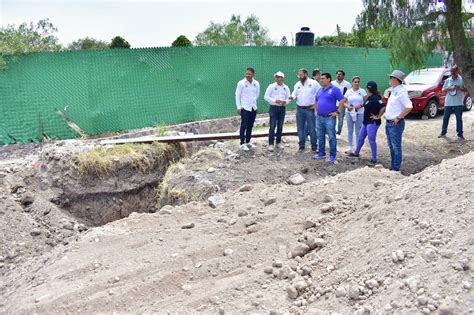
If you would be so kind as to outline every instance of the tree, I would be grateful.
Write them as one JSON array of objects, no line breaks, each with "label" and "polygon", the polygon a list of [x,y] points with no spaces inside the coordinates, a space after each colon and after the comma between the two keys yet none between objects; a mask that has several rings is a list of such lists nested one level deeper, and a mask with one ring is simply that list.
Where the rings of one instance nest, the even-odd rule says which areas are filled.
[{"label": "tree", "polygon": [[104,41],[88,37],[84,37],[86,38],[79,39],[75,41],[68,45],[68,49],[71,50],[91,50],[104,49],[108,49],[110,45],[110,44]]},{"label": "tree", "polygon": [[256,46],[273,45],[274,43],[268,36],[268,30],[260,25],[259,19],[254,15],[250,15],[243,23],[240,16],[241,15],[232,15],[229,22],[219,23],[210,22],[209,26],[202,32],[197,35],[194,43],[199,46],[242,46],[247,45]]},{"label": "tree", "polygon": [[173,40],[172,47],[190,47],[192,46],[192,42],[185,36],[183,35],[179,35],[181,36],[177,37],[175,41],[174,42]]},{"label": "tree", "polygon": [[348,40],[351,35],[351,34],[343,32],[339,32],[339,34],[335,36],[325,36],[319,37],[315,39],[315,45],[318,46],[331,46],[348,47]]},{"label": "tree", "polygon": [[56,51],[61,49],[61,45],[58,43],[58,39],[53,35],[57,30],[51,22],[47,19],[43,19],[34,24],[33,22],[27,23],[23,23],[18,26],[10,25],[0,28],[0,68],[4,68],[6,66],[6,62],[4,58],[7,55],[12,55],[25,54],[43,51]]},{"label": "tree", "polygon": [[115,36],[112,40],[109,47],[112,48],[127,48],[127,49],[131,47],[131,45],[123,38],[119,36]]},{"label": "tree", "polygon": [[402,63],[412,69],[421,67],[426,57],[431,54],[436,47],[441,47],[454,53],[454,61],[461,69],[465,84],[471,95],[474,95],[474,54],[471,43],[462,24],[473,17],[474,13],[463,13],[462,0],[445,0],[439,7],[433,0],[394,1],[380,0],[363,0],[364,9],[357,18],[354,28],[358,40],[362,45],[366,44],[368,31],[375,28],[384,31],[387,35],[388,45],[391,50],[391,58],[392,66]]},{"label": "tree", "polygon": [[280,42],[280,46],[288,46],[288,41],[286,37],[287,36],[283,36]]},{"label": "tree", "polygon": [[379,48],[388,48],[388,41],[389,35],[382,31],[377,29],[371,29],[367,30],[365,40],[363,43],[360,41],[355,33],[351,33],[339,32],[339,35],[333,35],[318,37],[315,40],[315,46],[327,46],[350,47],[356,47]]}]

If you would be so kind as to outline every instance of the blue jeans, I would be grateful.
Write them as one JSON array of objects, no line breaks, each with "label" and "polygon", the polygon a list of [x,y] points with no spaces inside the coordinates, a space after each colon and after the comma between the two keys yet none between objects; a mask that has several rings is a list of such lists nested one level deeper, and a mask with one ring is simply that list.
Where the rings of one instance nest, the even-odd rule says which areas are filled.
[{"label": "blue jeans", "polygon": [[286,111],[286,107],[284,106],[280,106],[270,105],[269,113],[270,117],[269,140],[269,145],[273,145],[275,140],[275,128],[277,129],[276,136],[276,144],[281,143],[282,137],[282,133],[285,116]]},{"label": "blue jeans", "polygon": [[454,113],[456,118],[456,130],[458,137],[462,137],[463,135],[463,126],[462,119],[463,105],[459,105],[461,106],[446,106],[444,109],[443,121],[442,126],[441,134],[444,135],[448,132],[447,131],[448,125],[451,114]]},{"label": "blue jeans", "polygon": [[[359,137],[359,131],[362,125],[363,119],[363,114],[356,114],[356,120],[354,123],[350,114],[347,114],[346,116],[348,131],[348,146],[353,147],[353,140],[354,130],[356,134],[356,144],[358,143]],[[355,126],[355,131],[354,129]]]},{"label": "blue jeans", "polygon": [[335,128],[336,124],[336,118],[330,117],[317,116],[316,122],[316,126],[319,142],[319,154],[326,155],[325,148],[325,144],[326,140],[325,137],[326,133],[329,137],[330,151],[330,157],[336,157],[337,148],[337,144]]},{"label": "blue jeans", "polygon": [[[307,138],[309,133],[308,129],[307,124],[305,124],[304,129],[304,134],[307,135]],[[315,128],[315,132],[316,134],[315,139],[318,139],[316,127],[316,119],[317,119],[315,115],[315,120],[314,124]]]},{"label": "blue jeans", "polygon": [[240,138],[240,144],[249,143],[251,139],[251,136],[253,127],[256,117],[257,111],[252,109],[252,111],[248,111],[242,108],[241,111],[241,117]]},{"label": "blue jeans", "polygon": [[377,159],[377,150],[376,137],[379,126],[374,122],[373,122],[369,124],[363,124],[359,132],[359,138],[357,142],[357,146],[354,152],[355,155],[359,155],[361,149],[364,144],[365,140],[365,139],[368,135],[369,143],[371,148],[372,156],[371,160],[376,161]]},{"label": "blue jeans", "polygon": [[386,134],[391,156],[391,170],[400,171],[402,160],[402,136],[405,126],[405,121],[401,120],[395,127],[392,123],[386,123]]},{"label": "blue jeans", "polygon": [[343,126],[343,122],[346,110],[345,106],[339,114],[338,117],[337,130],[337,134],[340,135],[342,131]]},{"label": "blue jeans", "polygon": [[305,124],[306,124],[309,131],[312,150],[317,150],[317,143],[315,127],[314,125],[315,121],[315,117],[314,110],[309,108],[305,108],[297,107],[296,115],[296,119],[297,129],[299,140],[299,148],[304,150],[306,141]]}]

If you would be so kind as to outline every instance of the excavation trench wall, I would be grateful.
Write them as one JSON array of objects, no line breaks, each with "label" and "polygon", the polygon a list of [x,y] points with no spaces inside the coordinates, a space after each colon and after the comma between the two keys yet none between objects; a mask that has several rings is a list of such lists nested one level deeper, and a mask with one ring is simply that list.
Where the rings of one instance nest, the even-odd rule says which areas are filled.
[{"label": "excavation trench wall", "polygon": [[54,156],[46,156],[36,179],[36,185],[49,193],[49,201],[69,213],[81,222],[88,226],[99,226],[126,217],[133,212],[155,212],[158,198],[157,189],[170,165],[184,156],[185,151],[180,149],[170,155],[163,155],[157,158],[149,168],[145,170],[137,169],[134,163],[125,157],[117,161],[117,166],[113,171],[101,174],[79,174],[77,155],[69,156],[65,155],[60,157]]}]

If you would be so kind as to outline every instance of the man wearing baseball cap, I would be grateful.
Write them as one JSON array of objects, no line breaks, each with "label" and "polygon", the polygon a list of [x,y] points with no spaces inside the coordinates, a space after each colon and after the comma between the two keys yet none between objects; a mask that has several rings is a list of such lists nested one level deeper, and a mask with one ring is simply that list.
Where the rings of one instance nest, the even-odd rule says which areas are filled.
[{"label": "man wearing baseball cap", "polygon": [[411,112],[413,106],[407,91],[403,85],[405,74],[399,70],[394,70],[389,76],[389,80],[392,90],[388,100],[385,113],[386,125],[386,134],[391,156],[391,166],[390,170],[396,171],[400,171],[402,160],[402,137],[405,126],[404,118]]},{"label": "man wearing baseball cap", "polygon": [[442,138],[446,136],[450,116],[454,112],[456,119],[456,129],[459,142],[460,141],[464,140],[463,131],[462,114],[463,110],[464,94],[463,92],[466,90],[464,86],[463,80],[459,74],[459,70],[456,64],[451,69],[451,77],[445,80],[442,90],[443,93],[446,93],[445,104],[442,127],[441,132],[438,138]]},{"label": "man wearing baseball cap", "polygon": [[284,73],[280,72],[274,73],[275,83],[270,84],[266,90],[264,98],[270,105],[269,111],[270,119],[269,137],[268,140],[268,151],[274,151],[275,133],[275,126],[277,130],[276,135],[276,147],[281,150],[282,146],[281,144],[282,136],[282,132],[286,110],[286,105],[291,101],[289,98],[291,94],[289,87],[284,84]]}]

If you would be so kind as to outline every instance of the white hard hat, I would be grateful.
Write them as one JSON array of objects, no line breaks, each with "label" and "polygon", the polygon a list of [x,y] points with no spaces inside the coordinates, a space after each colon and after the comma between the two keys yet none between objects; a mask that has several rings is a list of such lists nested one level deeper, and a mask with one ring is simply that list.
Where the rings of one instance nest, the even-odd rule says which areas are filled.
[{"label": "white hard hat", "polygon": [[274,74],[275,77],[279,76],[284,78],[285,77],[283,72],[279,71]]}]

